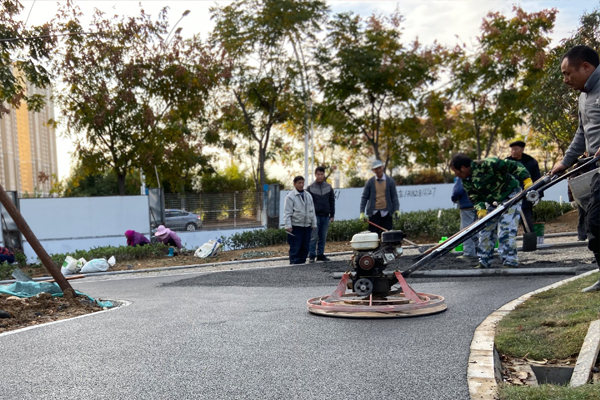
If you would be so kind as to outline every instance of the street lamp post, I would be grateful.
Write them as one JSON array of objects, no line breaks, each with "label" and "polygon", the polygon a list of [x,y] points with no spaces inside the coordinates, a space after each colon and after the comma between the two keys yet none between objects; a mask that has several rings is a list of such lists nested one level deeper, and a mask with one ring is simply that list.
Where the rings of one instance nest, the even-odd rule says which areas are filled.
[{"label": "street lamp post", "polygon": [[[171,34],[175,29],[179,23],[180,23],[183,18],[190,14],[191,11],[189,10],[185,10],[180,18],[173,26],[171,30],[165,39],[165,41],[168,45],[169,42],[168,41]],[[176,30],[176,34],[180,33],[182,28],[179,28],[177,32]]]}]

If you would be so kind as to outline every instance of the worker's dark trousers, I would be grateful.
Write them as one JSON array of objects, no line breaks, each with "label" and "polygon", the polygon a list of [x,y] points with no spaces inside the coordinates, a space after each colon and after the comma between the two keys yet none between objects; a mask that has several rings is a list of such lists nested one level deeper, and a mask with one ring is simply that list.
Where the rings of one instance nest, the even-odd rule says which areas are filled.
[{"label": "worker's dark trousers", "polygon": [[312,226],[304,227],[296,226],[292,226],[292,235],[287,235],[288,244],[290,245],[289,256],[290,260],[290,264],[304,264],[306,260],[309,250],[309,245],[312,232]]},{"label": "worker's dark trousers", "polygon": [[[372,216],[369,217],[369,221],[380,226],[385,229],[389,230],[393,230],[393,224],[392,213],[388,212],[386,216],[382,217],[379,211],[375,211]],[[378,233],[378,235],[381,235],[381,230],[370,224],[369,225],[368,231]]]},{"label": "worker's dark trousers", "polygon": [[588,249],[593,252],[598,262],[598,266],[600,269],[600,174],[596,174],[592,181],[592,198],[588,204],[586,212],[586,228],[588,239]]}]

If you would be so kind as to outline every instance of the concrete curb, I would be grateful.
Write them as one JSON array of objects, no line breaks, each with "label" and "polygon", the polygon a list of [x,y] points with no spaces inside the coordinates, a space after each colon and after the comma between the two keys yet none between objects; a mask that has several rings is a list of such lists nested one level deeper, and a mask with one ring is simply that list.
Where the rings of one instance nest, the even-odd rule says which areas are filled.
[{"label": "concrete curb", "polygon": [[591,322],[589,327],[574,368],[570,384],[573,387],[577,387],[582,386],[588,383],[592,370],[595,365],[600,349],[600,320],[596,320]]},{"label": "concrete curb", "polygon": [[548,290],[556,288],[580,278],[590,275],[598,271],[594,270],[582,274],[578,276],[566,279],[526,294],[506,304],[488,316],[476,329],[474,333],[470,348],[470,353],[467,372],[467,378],[470,396],[471,400],[497,400],[498,380],[502,380],[499,376],[499,360],[495,361],[495,347],[494,343],[497,324],[502,320],[502,318],[528,299],[534,295]]}]

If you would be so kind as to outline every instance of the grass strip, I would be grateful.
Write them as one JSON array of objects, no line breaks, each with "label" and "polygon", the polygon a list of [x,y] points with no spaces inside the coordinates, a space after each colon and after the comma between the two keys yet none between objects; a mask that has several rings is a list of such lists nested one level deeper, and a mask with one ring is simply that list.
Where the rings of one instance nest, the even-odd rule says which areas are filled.
[{"label": "grass strip", "polygon": [[536,360],[564,359],[578,355],[591,321],[600,319],[600,292],[592,293],[581,293],[581,289],[590,285],[598,280],[598,274],[593,274],[587,277],[579,279],[554,289],[537,294],[532,297],[502,319],[498,326],[495,339],[496,347],[501,354],[514,357],[525,357]]},{"label": "grass strip", "polygon": [[567,386],[547,385],[542,385],[535,387],[519,386],[515,386],[503,384],[499,388],[499,399],[502,400],[587,400],[596,400],[600,398],[600,385],[587,385],[576,388],[572,388]]}]

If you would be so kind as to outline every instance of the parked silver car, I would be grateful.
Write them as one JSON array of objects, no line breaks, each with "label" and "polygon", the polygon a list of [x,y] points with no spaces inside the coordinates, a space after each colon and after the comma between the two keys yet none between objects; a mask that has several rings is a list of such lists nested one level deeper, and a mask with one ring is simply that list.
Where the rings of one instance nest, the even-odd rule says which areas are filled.
[{"label": "parked silver car", "polygon": [[165,209],[165,226],[170,229],[175,230],[181,230],[194,231],[202,227],[202,223],[201,216],[193,213],[178,209]]}]

